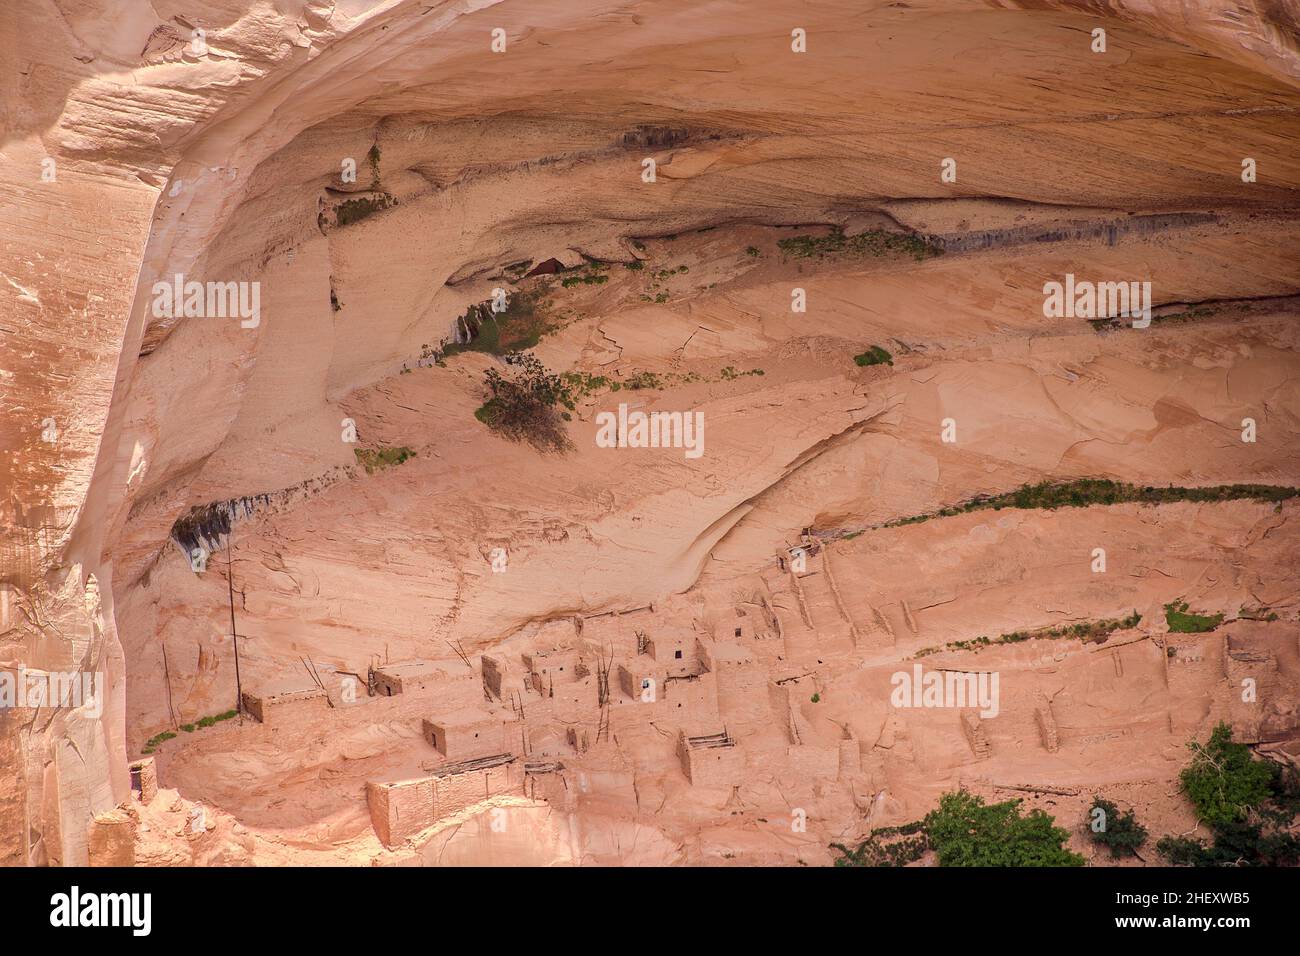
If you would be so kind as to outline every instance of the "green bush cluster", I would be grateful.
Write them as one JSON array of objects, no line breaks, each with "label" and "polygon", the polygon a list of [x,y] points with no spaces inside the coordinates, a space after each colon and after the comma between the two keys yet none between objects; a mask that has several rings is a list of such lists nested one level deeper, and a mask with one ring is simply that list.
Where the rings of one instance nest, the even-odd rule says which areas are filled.
[{"label": "green bush cluster", "polygon": [[153,753],[163,742],[175,738],[177,734],[171,731],[163,731],[148,740],[144,746],[142,753],[146,755]]},{"label": "green bush cluster", "polygon": [[873,830],[867,838],[852,849],[842,844],[830,844],[839,854],[835,866],[903,866],[920,859],[927,850],[934,850],[940,865],[969,867],[1056,866],[1081,866],[1084,858],[1064,847],[1070,835],[1066,829],[1055,826],[1054,818],[1039,809],[1022,816],[1019,799],[988,805],[979,797],[961,789],[941,795],[937,808],[920,820],[900,826]]},{"label": "green bush cluster", "polygon": [[377,471],[393,466],[398,465],[415,456],[415,452],[407,446],[397,446],[395,447],[381,447],[373,449],[355,448],[354,454],[359,464],[363,466],[367,474],[372,474]]},{"label": "green bush cluster", "polygon": [[828,236],[818,236],[804,235],[778,240],[778,247],[784,255],[796,258],[820,258],[837,255],[873,256],[878,257],[893,253],[910,255],[919,261],[942,253],[942,249],[915,234],[871,230],[847,237],[841,227],[835,225]]},{"label": "green bush cluster", "polygon": [[[221,722],[238,716],[239,711],[234,709],[217,714],[201,717],[198,721],[179,725],[179,729],[187,733],[191,733],[198,729],[209,727]],[[141,752],[146,755],[152,754],[164,741],[176,738],[177,734],[172,731],[164,731],[147,740]]]},{"label": "green bush cluster", "polygon": [[1200,633],[1212,631],[1224,621],[1224,614],[1220,613],[1215,615],[1201,615],[1189,612],[1187,602],[1180,600],[1164,605],[1166,622],[1170,632],[1179,633]]},{"label": "green bush cluster", "polygon": [[503,374],[496,369],[488,369],[484,375],[490,398],[474,413],[477,419],[509,440],[527,442],[540,450],[561,451],[571,447],[564,425],[566,414],[561,412],[561,407],[573,407],[573,400],[569,388],[561,377],[549,371],[539,359],[529,354],[514,354],[506,357],[506,364],[512,369],[511,374]]},{"label": "green bush cluster", "polygon": [[1148,832],[1137,820],[1133,810],[1121,812],[1116,805],[1100,796],[1096,796],[1088,812],[1089,831],[1093,842],[1108,848],[1113,859],[1136,854],[1147,838]]},{"label": "green bush cluster", "polygon": [[1022,801],[1018,799],[989,805],[980,798],[963,790],[943,794],[937,808],[924,818],[926,832],[942,866],[980,866],[997,867],[1020,866],[1082,866],[1083,856],[1064,848],[1070,834],[1065,829],[1055,826],[1053,817],[1036,808],[1023,816],[1019,809]]},{"label": "green bush cluster", "polygon": [[881,364],[893,365],[892,354],[881,346],[873,345],[866,351],[853,357],[858,366],[863,367]]},{"label": "green bush cluster", "polygon": [[1220,722],[1214,729],[1208,742],[1203,745],[1196,741],[1189,743],[1194,759],[1180,774],[1181,788],[1196,809],[1199,818],[1208,824],[1233,823],[1246,819],[1250,809],[1268,800],[1272,795],[1279,768],[1274,764],[1255,760],[1248,746],[1233,742],[1231,727],[1225,722]]},{"label": "green bush cluster", "polygon": [[916,658],[944,651],[976,650],[987,646],[1016,643],[1034,639],[1051,639],[1070,638],[1079,639],[1089,643],[1104,643],[1113,632],[1137,627],[1143,616],[1135,610],[1124,618],[1077,622],[1073,624],[1045,627],[1034,630],[1004,633],[995,638],[984,636],[966,640],[953,641],[941,646],[925,648],[915,653]]},{"label": "green bush cluster", "polygon": [[1157,850],[1173,865],[1204,866],[1294,866],[1300,863],[1300,837],[1291,832],[1291,825],[1300,807],[1300,784],[1293,773],[1272,762],[1255,759],[1248,745],[1233,741],[1230,725],[1220,721],[1205,744],[1193,740],[1189,745],[1194,757],[1180,775],[1180,788],[1195,808],[1198,818],[1209,826],[1212,842],[1185,836],[1166,836],[1157,842]]},{"label": "green bush cluster", "polygon": [[621,379],[579,371],[563,372],[560,377],[565,387],[565,406],[572,410],[578,398],[607,389],[614,392],[623,390],[660,389],[676,385],[685,385],[700,382],[729,381],[748,376],[764,376],[764,370],[757,368],[741,372],[733,366],[726,366],[720,370],[716,377],[705,376],[695,372],[681,373],[661,373],[646,371],[636,371]]},{"label": "green bush cluster", "polygon": [[932,512],[886,522],[882,527],[896,527],[924,522],[939,517],[948,517],[981,510],[1024,509],[1047,509],[1128,503],[1161,504],[1180,502],[1206,503],[1239,500],[1276,503],[1300,495],[1300,487],[1238,484],[1203,487],[1140,486],[1104,479],[1077,479],[1063,482],[1047,481],[1025,485],[1014,491],[996,495],[978,496],[962,503]]},{"label": "green bush cluster", "polygon": [[593,263],[583,268],[581,272],[564,276],[561,280],[561,285],[565,288],[570,288],[577,285],[600,285],[609,282],[609,276],[603,273],[607,266],[600,263]]}]

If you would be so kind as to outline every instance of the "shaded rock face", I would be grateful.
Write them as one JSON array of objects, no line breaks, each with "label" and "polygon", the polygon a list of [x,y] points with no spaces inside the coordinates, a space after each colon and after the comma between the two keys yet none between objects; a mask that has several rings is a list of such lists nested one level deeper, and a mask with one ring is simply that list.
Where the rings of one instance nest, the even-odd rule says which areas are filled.
[{"label": "shaded rock face", "polygon": [[[1165,658],[1137,650],[995,648],[1014,700],[981,726],[981,779],[1116,785],[1171,826],[1187,812],[1157,800],[1178,768],[1163,755],[1219,714],[1285,745],[1296,724],[1295,504],[1252,501],[949,517],[889,530],[879,526],[1031,482],[1092,476],[1155,486],[1300,485],[1295,312],[1300,75],[1295,4],[825,3],[792,19],[784,4],[324,3],[260,5],[224,0],[193,21],[124,4],[26,3],[0,14],[4,107],[0,319],[0,666],[78,676],[79,698],[0,710],[0,860],[7,864],[145,860],[285,862],[283,834],[350,862],[384,856],[368,825],[362,783],[422,772],[419,707],[362,720],[323,751],[306,725],[287,750],[228,720],[159,745],[159,779],[212,811],[202,837],[130,850],[128,763],[158,734],[235,708],[241,690],[343,689],[376,662],[494,654],[514,663],[488,702],[521,720],[521,749],[583,776],[568,804],[534,780],[522,795],[554,799],[583,826],[492,846],[490,833],[445,844],[455,859],[611,861],[634,834],[642,862],[815,862],[853,820],[920,816],[971,757],[957,713],[887,712],[888,675],[915,651],[972,638],[1142,611],[1146,649],[1163,634],[1162,604],[1186,597],[1207,614],[1265,607],[1276,619],[1239,623],[1267,661],[1261,715],[1226,699],[1224,651],[1206,644]],[[615,747],[598,662],[606,650],[644,659],[653,644],[725,667],[626,668],[669,689],[650,706],[689,735],[738,728],[734,793],[712,800],[681,777],[677,756],[626,707]],[[476,418],[495,341],[575,376],[565,455],[503,440]],[[1148,282],[1157,322],[1144,330],[1045,315],[1043,285],[1070,276],[1097,282]],[[601,447],[599,423],[620,407],[704,414],[704,449]],[[553,677],[509,681],[521,653],[562,643],[578,650],[595,695],[557,708]],[[810,826],[792,846],[762,828],[726,826],[740,800],[756,819],[802,786]],[[1048,697],[1056,749],[1016,762]],[[283,812],[274,799],[304,769],[331,778]],[[650,608],[645,624],[604,630],[603,614]],[[797,571],[788,549],[832,541]],[[1110,577],[1088,571],[1093,548],[1107,549]],[[638,808],[657,789],[667,810],[652,820]],[[890,362],[853,363],[876,345]]]}]

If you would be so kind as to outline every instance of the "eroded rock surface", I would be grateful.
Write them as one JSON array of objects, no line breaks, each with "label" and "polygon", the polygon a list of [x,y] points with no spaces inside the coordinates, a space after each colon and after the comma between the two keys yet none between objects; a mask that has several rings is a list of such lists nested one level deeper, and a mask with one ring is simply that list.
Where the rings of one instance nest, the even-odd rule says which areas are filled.
[{"label": "eroded rock surface", "polygon": [[[1174,784],[1189,740],[1221,720],[1283,761],[1300,752],[1297,507],[1292,495],[998,510],[957,507],[1030,484],[1095,477],[1148,488],[1300,487],[1297,339],[1300,64],[1295,3],[823,3],[807,9],[763,2],[207,2],[201,16],[172,5],[41,0],[5,8],[0,269],[0,530],[0,662],[6,671],[87,674],[89,699],[0,710],[0,861],[7,863],[828,863],[831,844],[921,816],[954,785],[1047,808],[1084,851],[1083,812],[1096,791],[1136,808],[1154,834],[1187,831],[1194,819]],[[572,386],[564,453],[506,440],[478,420],[486,373],[509,347],[527,348]],[[1000,673],[997,714],[891,704],[891,678],[916,666]],[[1045,315],[1044,282],[1150,282],[1151,326]],[[600,447],[602,415],[630,411],[703,414],[702,450]],[[256,314],[178,317],[157,306],[176,279],[258,289]],[[1224,621],[1206,634],[1168,634],[1164,606],[1176,601]],[[132,798],[130,763],[150,751],[163,789],[145,805]],[[1137,614],[1096,641],[1048,632]]]}]

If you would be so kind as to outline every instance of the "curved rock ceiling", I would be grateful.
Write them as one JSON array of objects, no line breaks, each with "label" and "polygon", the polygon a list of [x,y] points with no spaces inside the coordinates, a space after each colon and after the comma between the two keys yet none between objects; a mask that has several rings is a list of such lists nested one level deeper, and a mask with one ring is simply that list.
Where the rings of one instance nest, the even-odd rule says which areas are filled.
[{"label": "curved rock ceiling", "polygon": [[[106,863],[104,828],[130,826],[129,857],[140,863],[829,863],[832,844],[917,818],[957,784],[998,799],[1052,792],[1059,824],[1074,828],[1095,791],[1136,808],[1154,834],[1187,831],[1195,815],[1172,794],[1187,742],[1220,720],[1280,760],[1299,752],[1296,508],[1300,466],[1297,342],[1300,61],[1295,3],[985,2],[387,2],[34,0],[3,12],[0,387],[4,430],[1,661],[6,669],[94,675],[92,701],[1,710],[0,859],[7,863]],[[446,828],[484,805],[434,813],[420,832],[385,838],[373,785],[428,775],[455,758],[421,728],[469,710],[503,725],[511,841]],[[509,440],[480,421],[488,370],[511,372],[487,337],[529,351],[573,386],[560,452]],[[1002,673],[997,716],[891,704],[891,677],[918,664]],[[1151,326],[1046,314],[1044,283],[1149,282]],[[1099,501],[1086,508],[963,508],[1029,484],[1103,478],[1165,492],[1161,503]],[[601,422],[619,408],[703,415],[702,448],[601,448]],[[173,317],[158,303],[176,279],[257,289],[257,315]],[[441,679],[388,701],[365,693],[369,670],[409,660],[439,661]],[[254,698],[320,687],[326,692],[283,717],[198,723]],[[167,799],[133,799],[127,763],[152,754]],[[691,742],[722,732],[727,771],[692,769]],[[1205,634],[1170,633],[1166,604],[1226,620]],[[1244,660],[1261,661],[1255,709],[1235,703]],[[169,836],[192,805],[209,814],[200,839]],[[529,814],[545,803],[582,822],[578,833]],[[1176,492],[1251,484],[1277,493]]]}]

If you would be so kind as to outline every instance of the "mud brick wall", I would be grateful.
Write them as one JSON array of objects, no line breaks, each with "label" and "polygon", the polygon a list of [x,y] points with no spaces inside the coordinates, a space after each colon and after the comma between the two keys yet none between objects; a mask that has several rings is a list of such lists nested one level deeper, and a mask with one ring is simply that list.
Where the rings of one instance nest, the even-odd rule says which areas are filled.
[{"label": "mud brick wall", "polygon": [[684,754],[683,769],[692,785],[705,787],[728,788],[739,784],[744,776],[745,760],[743,749],[736,747],[691,748],[683,743]]},{"label": "mud brick wall", "polygon": [[88,852],[90,865],[96,867],[130,867],[135,865],[134,847],[137,822],[132,812],[119,808],[96,815],[91,822],[88,837]]},{"label": "mud brick wall", "polygon": [[483,685],[495,697],[500,699],[502,695],[502,677],[503,669],[497,659],[484,655],[481,660]]},{"label": "mud brick wall", "polygon": [[433,825],[436,820],[434,812],[434,784],[432,779],[424,778],[390,783],[367,783],[367,799],[372,825],[381,842],[388,848],[396,845]]},{"label": "mud brick wall", "polygon": [[[500,754],[511,750],[501,717],[484,713],[481,718],[472,720],[459,716],[450,720],[436,719],[425,719],[422,723],[423,736],[431,745],[452,760],[462,760]],[[509,741],[513,742],[515,736],[513,728]]]},{"label": "mud brick wall", "polygon": [[787,755],[791,771],[806,779],[833,780],[839,776],[840,768],[840,744],[829,746],[811,745],[792,746],[787,748]]},{"label": "mud brick wall", "polygon": [[759,663],[742,663],[720,662],[715,671],[718,710],[729,731],[735,736],[759,732],[773,723],[773,719],[768,690],[768,676],[765,668]]},{"label": "mud brick wall", "polygon": [[278,699],[271,697],[266,698],[246,693],[243,696],[243,704],[246,711],[266,726],[278,730],[292,730],[309,728],[318,724],[330,708],[324,695]]},{"label": "mud brick wall", "polygon": [[523,795],[522,767],[514,763],[434,779],[434,808],[437,819],[445,818],[495,796],[506,794]]}]

